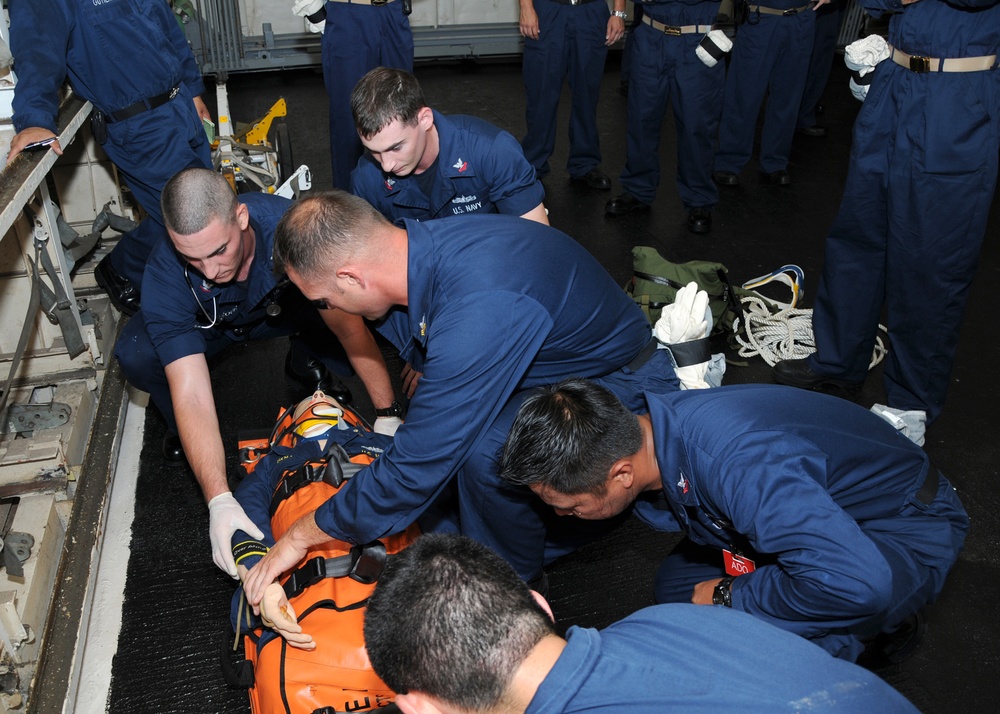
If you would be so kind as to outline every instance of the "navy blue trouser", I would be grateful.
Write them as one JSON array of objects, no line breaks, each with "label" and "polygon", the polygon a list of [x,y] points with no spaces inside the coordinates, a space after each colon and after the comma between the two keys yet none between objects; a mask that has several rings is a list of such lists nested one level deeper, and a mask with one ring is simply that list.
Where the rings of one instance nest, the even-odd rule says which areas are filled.
[{"label": "navy blue trouser", "polygon": [[929,424],[940,414],[947,390],[969,288],[976,271],[997,179],[1000,144],[1000,75],[997,71],[916,74],[887,60],[879,65],[855,125],[849,170],[840,208],[826,240],[824,266],[812,320],[818,351],[808,359],[811,368],[822,374],[859,382],[866,378],[880,315],[885,305],[891,346],[883,375],[889,406],[926,411]]},{"label": "navy blue trouser", "polygon": [[796,128],[808,128],[817,125],[816,111],[826,87],[833,63],[842,14],[842,0],[833,0],[832,4],[825,5],[816,11],[814,41],[809,63],[806,81],[801,99]]},{"label": "navy blue trouser", "polygon": [[[531,390],[526,390],[514,396],[483,435],[457,476],[460,528],[462,533],[492,548],[508,561],[525,581],[530,582],[541,576],[544,563],[568,552],[607,531],[613,524],[558,516],[526,487],[509,485],[501,481],[496,471],[496,459],[512,425],[518,409]],[[670,361],[664,350],[657,350],[651,359],[635,372],[626,368],[595,380],[615,393],[630,410],[637,411],[644,408],[642,392],[665,393],[677,391],[679,387]]]},{"label": "navy blue trouser", "polygon": [[723,62],[710,69],[697,56],[695,50],[703,36],[698,34],[671,36],[640,22],[629,40],[632,48],[627,114],[627,161],[620,177],[622,188],[644,204],[652,204],[660,181],[660,164],[658,153],[662,125],[668,102],[672,105],[677,134],[677,190],[685,208],[712,207],[718,202],[718,190],[712,179],[713,158],[722,105],[725,71]]},{"label": "navy blue trouser", "polygon": [[[855,661],[864,647],[864,641],[883,631],[892,631],[909,615],[935,600],[942,590],[947,575],[962,549],[969,522],[966,513],[948,479],[941,477],[935,500],[929,506],[913,499],[895,516],[858,523],[859,527],[875,544],[889,565],[892,575],[892,594],[889,607],[876,616],[854,617],[843,611],[843,600],[837,600],[834,606],[841,608],[826,619],[795,620],[764,618],[772,624],[805,637],[839,658]],[[686,539],[661,563],[654,585],[656,603],[690,602],[695,584],[725,575],[722,552],[718,547],[699,545]],[[780,568],[773,558],[744,552],[760,568]],[[809,603],[815,610],[822,611],[823,603]]]},{"label": "navy blue trouser", "polygon": [[719,147],[715,159],[715,170],[740,173],[751,157],[758,114],[765,95],[768,94],[761,140],[759,166],[762,171],[770,173],[786,169],[797,120],[814,38],[815,12],[807,10],[791,16],[761,15],[756,23],[746,22],[739,27],[726,80],[725,97],[719,136]]},{"label": "navy blue trouser", "polygon": [[327,19],[321,45],[324,81],[329,101],[330,146],[334,188],[349,190],[350,175],[363,151],[350,107],[350,96],[357,82],[369,71],[380,66],[413,71],[413,41],[408,17],[402,13],[402,2],[397,0],[382,6],[334,2],[326,2]]},{"label": "navy blue trouser", "polygon": [[540,36],[538,40],[524,38],[523,73],[526,95],[526,118],[527,132],[521,143],[525,156],[542,178],[549,172],[549,160],[555,145],[559,102],[564,80],[568,80],[571,96],[569,135],[570,148],[567,169],[571,177],[582,177],[600,164],[599,133],[597,123],[597,105],[607,51],[605,40],[610,13],[606,3],[598,1],[580,5],[564,5],[548,0],[535,0],[534,5],[538,17]]},{"label": "navy blue trouser", "polygon": [[174,99],[155,109],[149,110],[123,122],[114,122],[107,125],[108,137],[103,149],[121,173],[128,187],[147,215],[135,230],[123,235],[108,259],[118,274],[131,280],[136,287],[141,286],[143,273],[148,256],[158,241],[166,238],[160,203],[160,194],[166,182],[181,170],[191,167],[211,168],[211,152],[202,122],[194,107],[192,94],[183,84]]}]

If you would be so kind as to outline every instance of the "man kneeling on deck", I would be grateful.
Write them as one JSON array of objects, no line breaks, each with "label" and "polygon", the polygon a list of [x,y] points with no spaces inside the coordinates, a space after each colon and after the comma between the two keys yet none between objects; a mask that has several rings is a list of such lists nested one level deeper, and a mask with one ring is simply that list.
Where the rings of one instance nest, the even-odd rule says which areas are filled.
[{"label": "man kneeling on deck", "polygon": [[918,611],[937,597],[964,541],[969,519],[952,487],[921,450],[882,419],[856,405],[833,397],[771,385],[744,385],[645,397],[650,412],[636,417],[604,388],[585,380],[570,380],[537,392],[523,403],[505,444],[500,464],[501,478],[527,486],[559,514],[586,519],[607,519],[636,503],[635,512],[657,530],[684,531],[688,536],[662,564],[655,582],[656,601],[722,605],[749,613],[813,641],[836,656],[874,666],[899,662],[915,649],[925,629]]},{"label": "man kneeling on deck", "polygon": [[395,704],[406,714],[467,714],[474,712],[514,714],[601,713],[658,714],[665,712],[848,712],[909,713],[917,710],[872,672],[830,657],[816,646],[742,613],[675,604],[648,607],[601,631],[570,626],[565,639],[557,634],[547,602],[525,585],[510,566],[484,545],[460,536],[431,533],[390,559],[370,601],[365,618],[365,641],[374,669],[397,694]]}]

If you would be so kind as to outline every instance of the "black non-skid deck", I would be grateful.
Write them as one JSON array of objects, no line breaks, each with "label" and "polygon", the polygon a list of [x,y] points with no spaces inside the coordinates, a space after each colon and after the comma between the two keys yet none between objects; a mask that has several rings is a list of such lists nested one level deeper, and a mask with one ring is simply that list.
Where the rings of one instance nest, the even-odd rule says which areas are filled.
[{"label": "black non-skid deck", "polygon": [[[656,201],[650,213],[609,219],[603,204],[619,190],[617,178],[625,159],[625,100],[618,92],[617,58],[611,58],[604,79],[599,113],[604,169],[616,182],[612,193],[593,192],[570,184],[564,170],[568,142],[563,128],[545,185],[551,223],[583,243],[623,285],[631,271],[631,247],[652,244],[671,260],[709,259],[724,262],[734,280],[743,281],[789,262],[806,270],[806,307],[819,279],[825,235],[837,208],[847,166],[853,120],[860,105],[848,93],[846,73],[838,63],[824,98],[827,139],[796,136],[790,168],[794,185],[779,188],[760,181],[753,161],[744,172],[742,186],[724,191],[711,234],[690,235],[674,184],[676,140],[669,114],[664,124],[660,154],[663,176]],[[994,204],[981,267],[973,287],[945,413],[928,432],[926,451],[955,485],[973,520],[966,546],[939,601],[928,609],[929,630],[921,650],[902,666],[880,673],[925,713],[993,710],[992,687],[1000,658],[1000,576],[998,550],[998,386],[993,366],[998,357],[994,292],[1000,266],[998,201]],[[150,409],[143,448],[123,623],[109,700],[110,712],[248,712],[246,694],[226,686],[218,663],[234,585],[212,565],[207,530],[208,514],[190,471],[165,467],[160,457],[163,421]],[[657,565],[678,539],[630,520],[604,539],[555,563],[549,570],[551,600],[560,625],[604,626],[652,602],[651,583]],[[236,438],[239,430],[271,426],[278,407],[300,396],[285,383],[282,367],[287,343],[276,341],[232,349],[213,369],[213,384],[232,473],[235,465]],[[295,159],[311,166],[315,188],[329,187],[326,95],[319,74],[308,71],[233,78],[228,86],[233,117],[239,121],[261,116],[280,95],[286,98]],[[511,63],[421,65],[416,71],[431,105],[447,113],[475,114],[519,136],[523,135],[524,94],[519,65]],[[745,366],[729,366],[726,383],[771,382],[768,367],[755,357]],[[856,399],[865,406],[884,399],[877,367]],[[370,406],[359,382],[350,380],[358,406],[371,417]],[[567,101],[562,102],[560,127],[566,127]]]}]

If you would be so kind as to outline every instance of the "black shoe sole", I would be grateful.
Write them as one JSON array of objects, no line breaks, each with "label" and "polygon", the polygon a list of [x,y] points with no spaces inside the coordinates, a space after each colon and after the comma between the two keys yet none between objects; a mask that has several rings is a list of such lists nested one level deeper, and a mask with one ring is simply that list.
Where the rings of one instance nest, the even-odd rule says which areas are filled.
[{"label": "black shoe sole", "polygon": [[571,184],[584,188],[601,191],[610,191],[612,187],[610,180],[607,183],[607,185],[593,183],[584,177],[572,177],[571,175],[570,180]]},{"label": "black shoe sole", "polygon": [[640,203],[625,209],[614,209],[610,206],[605,206],[605,211],[606,215],[617,216],[628,215],[626,214],[633,213],[646,212],[652,209],[650,205]]},{"label": "black shoe sole", "polygon": [[126,316],[133,316],[142,306],[133,306],[122,301],[118,294],[118,290],[111,287],[112,282],[102,268],[103,261],[94,269],[94,279],[97,284],[107,295],[113,306]]}]

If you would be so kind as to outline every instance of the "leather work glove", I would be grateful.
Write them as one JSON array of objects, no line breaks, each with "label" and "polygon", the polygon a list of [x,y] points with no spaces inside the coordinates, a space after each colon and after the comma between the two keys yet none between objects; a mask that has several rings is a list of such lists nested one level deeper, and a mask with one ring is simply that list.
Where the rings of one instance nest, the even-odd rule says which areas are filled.
[{"label": "leather work glove", "polygon": [[889,46],[885,39],[878,35],[870,35],[846,46],[844,58],[846,66],[851,70],[850,89],[853,95],[860,101],[864,101],[868,91],[868,85],[871,80],[870,73],[874,71],[876,65],[890,56]]},{"label": "leather work glove", "polygon": [[713,323],[707,292],[699,289],[697,283],[692,282],[678,290],[673,303],[664,307],[654,329],[654,336],[660,344],[669,351],[682,389],[696,389],[709,388],[710,384],[705,379],[712,358],[707,338],[711,331]]},{"label": "leather work glove", "polygon": [[304,18],[308,31],[317,34],[322,34],[325,28],[326,13],[324,0],[295,0],[292,7],[293,13]]},{"label": "leather work glove", "polygon": [[403,422],[399,417],[390,416],[378,417],[373,424],[373,432],[388,436],[394,436],[396,431]]},{"label": "leather work glove", "polygon": [[232,553],[232,535],[238,530],[242,530],[253,538],[260,540],[264,538],[264,534],[248,517],[231,492],[227,491],[212,498],[208,503],[210,519],[210,537],[214,563],[234,579],[238,578],[236,566]]}]

